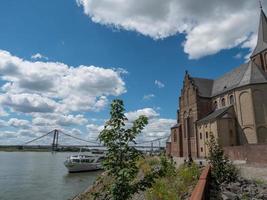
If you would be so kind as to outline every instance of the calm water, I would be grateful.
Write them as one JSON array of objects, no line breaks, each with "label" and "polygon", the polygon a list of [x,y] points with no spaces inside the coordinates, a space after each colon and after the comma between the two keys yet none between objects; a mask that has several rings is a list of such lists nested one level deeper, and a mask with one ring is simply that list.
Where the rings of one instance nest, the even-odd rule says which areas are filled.
[{"label": "calm water", "polygon": [[100,172],[92,172],[69,174],[63,163],[67,156],[74,153],[58,153],[54,154],[47,152],[0,152],[0,200],[65,200],[70,199],[79,193],[85,190],[88,186],[92,184],[96,177]]}]

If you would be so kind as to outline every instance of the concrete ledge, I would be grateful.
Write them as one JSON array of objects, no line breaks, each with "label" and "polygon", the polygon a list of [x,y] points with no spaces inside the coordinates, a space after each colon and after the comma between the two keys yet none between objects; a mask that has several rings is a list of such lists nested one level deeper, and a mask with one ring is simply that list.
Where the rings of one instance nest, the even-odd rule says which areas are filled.
[{"label": "concrete ledge", "polygon": [[209,186],[209,182],[211,169],[210,165],[207,165],[202,172],[199,179],[197,184],[194,189],[191,195],[190,200],[203,200],[207,199],[208,192]]}]

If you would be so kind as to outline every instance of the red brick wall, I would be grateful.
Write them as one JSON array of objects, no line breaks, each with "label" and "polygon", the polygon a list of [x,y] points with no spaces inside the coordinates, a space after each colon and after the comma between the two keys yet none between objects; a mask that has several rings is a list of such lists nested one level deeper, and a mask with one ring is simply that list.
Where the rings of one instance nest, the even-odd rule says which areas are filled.
[{"label": "red brick wall", "polygon": [[267,144],[249,144],[247,145],[239,146],[225,147],[224,150],[225,154],[232,160],[246,160],[248,164],[249,163],[252,163],[267,164]]},{"label": "red brick wall", "polygon": [[166,144],[166,156],[171,156],[171,144],[172,143],[168,142]]}]

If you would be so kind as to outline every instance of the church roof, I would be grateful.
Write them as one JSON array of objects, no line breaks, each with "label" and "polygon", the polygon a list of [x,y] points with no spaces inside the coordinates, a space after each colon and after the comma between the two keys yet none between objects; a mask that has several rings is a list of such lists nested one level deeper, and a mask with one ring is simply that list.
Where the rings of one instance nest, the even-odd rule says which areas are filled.
[{"label": "church roof", "polygon": [[248,62],[250,63],[245,63],[229,72],[219,78],[215,80],[212,89],[212,95],[210,96],[215,96],[219,94],[221,94],[232,89],[251,84],[262,83],[267,83],[267,77],[265,72],[258,66],[252,62]]},{"label": "church roof", "polygon": [[247,85],[254,84],[263,83],[267,83],[267,76],[265,72],[258,66],[254,63],[250,61],[249,63],[245,63],[222,76],[217,79],[213,80],[209,79],[196,78],[192,77],[194,84],[198,87],[199,95],[203,97],[213,97],[233,89]]},{"label": "church roof", "polygon": [[210,97],[211,95],[213,83],[214,81],[211,79],[206,79],[202,78],[192,77],[193,83],[194,81],[195,86],[197,86],[198,90],[200,96],[205,97]]},{"label": "church roof", "polygon": [[260,21],[258,31],[258,39],[257,44],[251,56],[252,57],[256,55],[266,49],[267,49],[267,19],[265,14],[263,10],[261,9],[260,17]]},{"label": "church roof", "polygon": [[203,123],[208,122],[217,118],[223,114],[230,108],[233,106],[229,106],[227,107],[223,107],[225,108],[218,109],[214,111],[205,117],[197,121],[197,123]]}]

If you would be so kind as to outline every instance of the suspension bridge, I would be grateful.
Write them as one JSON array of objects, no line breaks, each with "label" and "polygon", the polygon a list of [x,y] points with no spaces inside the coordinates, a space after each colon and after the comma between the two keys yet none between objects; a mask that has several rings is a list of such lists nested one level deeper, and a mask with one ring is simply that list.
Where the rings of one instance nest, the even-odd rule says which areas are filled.
[{"label": "suspension bridge", "polygon": [[[88,140],[78,137],[57,129],[55,129],[51,131],[33,139],[24,143],[25,144],[19,145],[23,148],[27,147],[38,148],[50,148],[52,152],[53,151],[56,151],[61,149],[72,148],[82,148],[82,147],[90,149],[91,148],[97,148],[95,149],[102,148],[106,148],[97,140]],[[133,147],[134,145],[137,149],[150,151],[152,152],[160,150],[162,148],[161,144],[166,141],[167,137],[161,137],[155,139],[137,142],[134,144],[132,144]],[[38,145],[35,143],[43,139],[44,138],[52,139],[52,143],[49,145],[43,143]],[[70,144],[64,144],[59,143],[59,138],[61,137],[64,136],[65,138],[72,139],[72,140],[67,142]],[[73,140],[79,141],[79,142],[83,142],[83,144],[74,145],[70,145]]]}]

